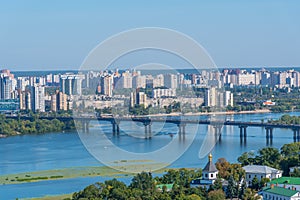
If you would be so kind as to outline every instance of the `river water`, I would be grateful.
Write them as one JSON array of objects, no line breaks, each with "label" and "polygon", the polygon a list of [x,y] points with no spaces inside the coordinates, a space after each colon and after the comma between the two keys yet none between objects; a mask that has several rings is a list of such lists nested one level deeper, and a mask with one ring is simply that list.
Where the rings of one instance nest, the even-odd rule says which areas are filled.
[{"label": "river water", "polygon": [[[91,166],[102,166],[104,165],[92,156],[82,143],[76,131],[65,133],[53,133],[38,135],[26,135],[9,137],[0,139],[0,175],[34,171],[57,169],[70,167]],[[293,134],[291,130],[283,129],[275,129],[273,132],[273,142],[266,143],[265,130],[261,128],[247,128],[247,134],[248,136],[246,141],[240,141],[239,128],[237,127],[225,126],[222,130],[222,139],[212,148],[213,160],[215,161],[219,158],[223,157],[232,162],[237,162],[237,157],[247,151],[256,151],[261,148],[268,146],[279,148],[284,144],[293,142]],[[64,194],[74,192],[82,189],[86,186],[95,182],[109,179],[112,177],[90,177],[86,178],[78,178],[50,181],[44,181],[32,183],[5,185],[0,185],[0,199],[8,199],[38,197],[48,195]],[[170,138],[170,133],[175,135],[178,130],[177,126],[173,124],[166,124],[151,140],[147,140],[136,137],[132,137],[126,134],[122,134],[118,137],[111,137],[111,125],[104,122],[101,125],[105,133],[111,139],[112,143],[125,150],[141,153],[154,151],[164,146],[172,141],[176,136]],[[199,149],[204,140],[205,136],[201,130],[208,129],[207,125],[200,125],[197,133],[192,143],[182,156],[169,165],[176,168],[183,167],[199,167],[203,168],[207,161],[207,157],[199,158]],[[277,119],[283,114],[277,113],[259,113],[255,114],[246,114],[226,116],[229,120],[244,121],[258,121],[272,119]],[[121,122],[121,130],[128,130],[133,126],[129,123]],[[189,130],[194,128],[188,125],[186,136],[188,141]],[[124,178],[120,180],[128,183],[131,178]],[[288,114],[300,116],[299,112],[288,113]],[[207,116],[201,116],[202,119],[207,119]],[[152,125],[154,130],[156,125]],[[178,143],[178,147],[183,144]]]}]

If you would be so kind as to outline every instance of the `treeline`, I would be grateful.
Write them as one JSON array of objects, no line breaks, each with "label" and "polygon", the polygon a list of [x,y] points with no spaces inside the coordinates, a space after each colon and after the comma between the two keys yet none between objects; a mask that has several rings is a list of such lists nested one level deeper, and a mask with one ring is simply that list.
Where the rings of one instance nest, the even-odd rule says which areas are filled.
[{"label": "treeline", "polygon": [[[131,182],[128,186],[122,182],[115,179],[109,180],[102,183],[98,182],[87,187],[79,192],[75,192],[72,197],[73,200],[93,199],[94,200],[106,199],[127,200],[170,200],[198,200],[203,199],[216,200],[225,198],[224,192],[219,190],[216,192],[209,193],[206,189],[202,188],[191,188],[190,183],[192,180],[201,176],[201,170],[196,171],[192,170],[182,169],[177,170],[170,170],[165,174],[161,177],[153,177],[151,173],[143,172],[134,176]],[[161,189],[157,188],[157,185],[162,184],[166,184],[169,183],[173,183],[172,189],[168,189],[165,185]]]},{"label": "treeline", "polygon": [[269,122],[273,123],[286,124],[290,125],[293,124],[300,124],[300,116],[293,116],[286,114],[284,115],[283,115],[277,120],[273,120]]},{"label": "treeline", "polygon": [[[242,186],[239,182],[245,178],[245,173],[240,164],[231,164],[223,159],[218,159],[217,166],[220,173],[218,178],[213,185],[208,188],[204,187],[191,187],[190,183],[193,180],[201,177],[201,169],[197,170],[180,169],[178,170],[170,169],[162,177],[153,177],[151,173],[143,172],[134,176],[131,182],[128,186],[124,183],[115,179],[105,181],[104,183],[98,182],[87,187],[81,191],[73,193],[72,200],[80,200],[91,199],[96,200],[105,199],[109,199],[128,200],[126,199],[139,200],[198,200],[202,199],[215,200],[223,200],[226,198],[238,198],[246,200],[258,199],[255,196],[256,192],[252,189],[246,187],[246,183],[242,181]],[[224,180],[228,180],[228,185],[226,189],[223,187],[222,183]]]},{"label": "treeline", "polygon": [[58,132],[60,131],[74,129],[75,125],[73,121],[67,122],[62,122],[56,119],[50,120],[35,118],[34,117],[32,121],[28,120],[16,119],[7,119],[4,115],[0,115],[0,134],[8,135],[27,134],[34,134],[52,132]]}]

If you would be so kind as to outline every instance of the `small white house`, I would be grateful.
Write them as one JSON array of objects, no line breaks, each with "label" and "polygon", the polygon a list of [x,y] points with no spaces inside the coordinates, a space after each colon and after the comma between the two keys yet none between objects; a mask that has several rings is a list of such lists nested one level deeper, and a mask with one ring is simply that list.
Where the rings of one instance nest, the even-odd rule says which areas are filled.
[{"label": "small white house", "polygon": [[249,186],[251,185],[252,181],[255,177],[260,181],[263,178],[268,178],[271,180],[273,179],[282,177],[282,171],[271,167],[259,165],[248,165],[243,167],[246,173],[246,181]]}]

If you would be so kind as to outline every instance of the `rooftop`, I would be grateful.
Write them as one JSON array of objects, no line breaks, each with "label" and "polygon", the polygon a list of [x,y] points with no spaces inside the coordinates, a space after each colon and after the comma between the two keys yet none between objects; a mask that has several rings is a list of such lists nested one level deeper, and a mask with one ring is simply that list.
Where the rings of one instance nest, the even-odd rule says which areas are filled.
[{"label": "rooftop", "polygon": [[246,165],[248,166],[244,166],[243,168],[246,172],[247,173],[263,173],[267,174],[276,173],[280,172],[280,170],[270,167],[261,165]]},{"label": "rooftop", "polygon": [[296,185],[300,185],[300,178],[298,177],[282,177],[280,178],[274,179],[269,183],[274,184],[285,184]]},{"label": "rooftop", "polygon": [[279,195],[289,197],[291,197],[298,193],[298,191],[294,190],[292,190],[280,187],[273,187],[275,188],[266,187],[268,188],[264,188],[263,191],[266,192]]},{"label": "rooftop", "polygon": [[211,154],[209,156],[208,155],[209,161],[206,165],[203,170],[205,172],[217,172],[218,171],[215,165],[212,160],[212,155]]}]

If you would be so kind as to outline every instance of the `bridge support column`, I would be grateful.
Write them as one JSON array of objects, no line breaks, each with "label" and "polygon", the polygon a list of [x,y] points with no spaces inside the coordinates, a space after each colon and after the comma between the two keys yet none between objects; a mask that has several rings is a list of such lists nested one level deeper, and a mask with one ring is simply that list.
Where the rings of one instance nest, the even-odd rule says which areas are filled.
[{"label": "bridge support column", "polygon": [[149,124],[148,127],[149,138],[153,137],[152,136],[151,124]]},{"label": "bridge support column", "polygon": [[270,138],[272,141],[273,137],[273,128],[270,128]]},{"label": "bridge support column", "polygon": [[221,141],[222,128],[222,124],[216,124],[214,125],[213,125],[215,137],[217,140],[218,138],[220,143]]},{"label": "bridge support column", "polygon": [[265,128],[266,130],[266,139],[269,140],[269,128]]},{"label": "bridge support column", "polygon": [[151,127],[151,122],[149,121],[147,121],[143,123],[145,128],[145,139],[151,138],[152,136],[151,132],[152,134]]},{"label": "bridge support column", "polygon": [[273,138],[273,128],[271,127],[267,127],[265,128],[266,130],[266,141],[268,146],[269,142],[270,142],[272,146]]},{"label": "bridge support column", "polygon": [[116,132],[116,124],[114,123],[112,123],[112,130],[114,136]]},{"label": "bridge support column", "polygon": [[239,125],[240,131],[240,138],[243,138],[243,128],[240,126]]},{"label": "bridge support column", "polygon": [[112,131],[113,135],[117,134],[118,136],[120,132],[120,126],[119,128],[120,122],[114,119],[114,120],[111,121],[112,127]]},{"label": "bridge support column", "polygon": [[186,124],[184,123],[179,123],[178,125],[177,123],[178,131],[179,136],[183,135],[181,134],[185,135],[186,131],[185,130]]},{"label": "bridge support column", "polygon": [[248,127],[244,126],[244,138],[248,137],[247,136],[247,128]]},{"label": "bridge support column", "polygon": [[89,132],[89,121],[86,121],[86,132]]},{"label": "bridge support column", "polygon": [[116,130],[118,136],[120,133],[120,129],[119,124],[116,124]]},{"label": "bridge support column", "polygon": [[82,130],[82,132],[89,132],[89,121],[87,120],[81,120]]},{"label": "bridge support column", "polygon": [[186,124],[182,124],[182,131],[185,136],[186,131],[185,133],[185,130]]},{"label": "bridge support column", "polygon": [[293,128],[293,134],[294,132],[293,137],[293,141],[295,142],[299,142],[300,140],[300,129],[295,128],[294,130]]},{"label": "bridge support column", "polygon": [[240,130],[240,138],[244,138],[242,137],[246,138],[247,136],[247,126],[243,125],[241,125],[239,126]]},{"label": "bridge support column", "polygon": [[87,125],[85,123],[82,119],[81,123],[82,127],[82,132],[85,132],[86,128],[85,126]]}]

